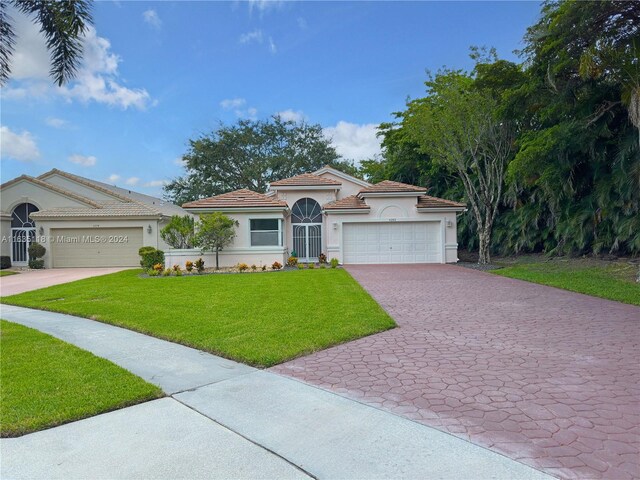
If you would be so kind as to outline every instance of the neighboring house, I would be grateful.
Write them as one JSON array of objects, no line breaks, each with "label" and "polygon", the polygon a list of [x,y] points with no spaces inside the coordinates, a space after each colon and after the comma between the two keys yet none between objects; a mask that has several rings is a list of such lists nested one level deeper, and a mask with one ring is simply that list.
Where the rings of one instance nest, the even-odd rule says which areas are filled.
[{"label": "neighboring house", "polygon": [[82,267],[139,266],[138,249],[145,244],[163,249],[169,248],[160,237],[160,230],[172,215],[184,215],[189,214],[179,207],[160,199],[54,169],[36,178],[24,175],[0,185],[1,224],[1,255],[11,256],[13,265],[24,266],[28,263],[27,247],[34,239],[46,246],[45,267]]},{"label": "neighboring house", "polygon": [[[321,252],[346,264],[424,263],[454,263],[458,261],[457,254],[456,216],[467,208],[464,204],[426,195],[426,188],[390,181],[384,181],[374,185],[329,167],[320,170],[273,182],[266,194],[243,189],[183,204],[184,209],[196,215],[214,212],[222,212],[238,221],[237,235],[233,243],[221,252],[221,266],[230,266],[241,262],[258,265],[271,265],[275,260],[283,264],[294,251],[302,262],[316,262]],[[167,264],[183,264],[186,259],[192,260],[200,252],[188,251],[170,251],[167,255]],[[213,256],[207,256],[209,264],[213,265]]]}]

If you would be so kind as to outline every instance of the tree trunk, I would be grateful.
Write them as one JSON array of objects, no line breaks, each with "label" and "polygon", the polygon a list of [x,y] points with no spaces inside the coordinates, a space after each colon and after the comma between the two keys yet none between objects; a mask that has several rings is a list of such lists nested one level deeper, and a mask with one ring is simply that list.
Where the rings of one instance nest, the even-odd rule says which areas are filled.
[{"label": "tree trunk", "polygon": [[220,250],[216,249],[216,270],[219,270],[219,251]]},{"label": "tree trunk", "polygon": [[478,263],[482,265],[490,264],[490,241],[491,233],[490,228],[486,228],[478,229],[479,239],[479,256]]}]

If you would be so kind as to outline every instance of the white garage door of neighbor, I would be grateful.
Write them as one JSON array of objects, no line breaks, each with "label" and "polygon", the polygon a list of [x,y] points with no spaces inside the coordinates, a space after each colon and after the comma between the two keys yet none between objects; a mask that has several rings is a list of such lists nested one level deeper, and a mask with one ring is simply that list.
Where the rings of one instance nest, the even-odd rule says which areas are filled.
[{"label": "white garage door of neighbor", "polygon": [[139,266],[138,250],[143,244],[143,228],[111,228],[69,229],[51,229],[52,240],[51,244],[53,267],[118,267]]},{"label": "white garage door of neighbor", "polygon": [[359,264],[418,263],[441,263],[441,249],[440,222],[390,222],[388,223],[343,223],[343,255],[344,263]]}]

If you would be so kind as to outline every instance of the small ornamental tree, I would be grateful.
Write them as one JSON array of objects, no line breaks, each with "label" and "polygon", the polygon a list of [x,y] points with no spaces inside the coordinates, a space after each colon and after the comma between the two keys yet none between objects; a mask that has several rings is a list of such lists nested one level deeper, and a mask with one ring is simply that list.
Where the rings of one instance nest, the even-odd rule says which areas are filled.
[{"label": "small ornamental tree", "polygon": [[193,248],[195,237],[195,221],[193,217],[189,215],[182,216],[174,215],[166,226],[162,228],[160,235],[165,242],[172,247],[178,249],[186,249]]},{"label": "small ornamental tree", "polygon": [[225,247],[231,244],[236,235],[235,229],[240,223],[219,212],[215,212],[211,214],[201,215],[196,236],[196,245],[204,250],[215,251],[216,255],[216,270],[219,270],[219,252]]}]

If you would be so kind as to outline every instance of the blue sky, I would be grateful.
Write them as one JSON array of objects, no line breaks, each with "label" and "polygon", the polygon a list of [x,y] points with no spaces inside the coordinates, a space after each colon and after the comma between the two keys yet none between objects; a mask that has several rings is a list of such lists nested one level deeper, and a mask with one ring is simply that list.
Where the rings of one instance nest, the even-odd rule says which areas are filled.
[{"label": "blue sky", "polygon": [[162,183],[182,173],[179,159],[186,150],[188,139],[240,118],[264,118],[279,112],[286,117],[321,124],[343,156],[360,161],[380,151],[374,128],[404,106],[407,97],[416,98],[424,94],[425,69],[436,70],[442,66],[470,68],[469,45],[494,46],[502,58],[518,60],[513,51],[522,47],[523,32],[538,19],[539,2],[260,2],[99,2],[94,5],[94,26],[85,37],[85,57],[77,79],[59,89],[48,79],[48,57],[38,30],[25,18],[13,11],[18,38],[11,82],[1,92],[1,173],[3,182],[24,173],[35,176],[53,167],[160,196]]}]

